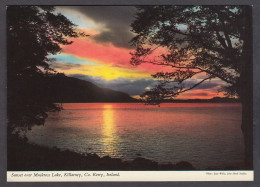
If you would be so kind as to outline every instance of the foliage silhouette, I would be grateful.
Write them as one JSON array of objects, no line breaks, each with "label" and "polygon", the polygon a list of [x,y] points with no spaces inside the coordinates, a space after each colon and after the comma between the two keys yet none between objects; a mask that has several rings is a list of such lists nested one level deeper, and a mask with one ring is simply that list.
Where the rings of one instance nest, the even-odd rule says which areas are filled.
[{"label": "foliage silhouette", "polygon": [[83,33],[76,32],[76,26],[64,16],[55,12],[55,8],[52,6],[8,6],[7,9],[7,102],[8,132],[12,132],[17,126],[21,130],[26,130],[30,129],[32,125],[39,125],[44,123],[44,121],[47,116],[46,112],[59,110],[62,108],[58,105],[54,104],[51,95],[53,90],[49,89],[50,84],[48,84],[50,78],[56,76],[56,73],[48,64],[49,59],[46,57],[50,54],[55,54],[62,50],[61,49],[60,45],[68,45],[72,43],[68,38],[73,38],[83,36],[87,36]]},{"label": "foliage silhouette", "polygon": [[[252,58],[252,7],[248,6],[142,6],[138,8],[135,21],[131,24],[132,30],[136,35],[130,42],[136,49],[132,52],[131,64],[136,65],[144,63],[171,67],[173,71],[167,72],[159,72],[153,75],[154,78],[158,79],[162,82],[151,90],[145,92],[142,96],[145,101],[151,104],[158,104],[166,98],[173,98],[182,93],[190,90],[200,85],[205,81],[217,78],[227,83],[222,89],[227,96],[238,97],[242,103],[242,131],[244,136],[245,146],[245,162],[248,169],[253,169],[253,100],[252,81],[253,83],[252,69],[253,65]],[[204,78],[192,85],[185,84],[196,75],[200,75]],[[159,47],[165,51],[159,55],[154,55]]]}]

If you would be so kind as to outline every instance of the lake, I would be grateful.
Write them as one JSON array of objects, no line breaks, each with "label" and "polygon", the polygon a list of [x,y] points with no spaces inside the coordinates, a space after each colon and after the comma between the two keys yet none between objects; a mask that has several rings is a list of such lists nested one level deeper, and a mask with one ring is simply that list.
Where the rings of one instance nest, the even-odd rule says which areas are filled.
[{"label": "lake", "polygon": [[163,163],[171,162],[175,163],[179,161],[188,161],[197,168],[202,169],[209,167],[216,167],[235,166],[242,165],[244,157],[244,148],[242,132],[240,128],[241,124],[241,104],[233,103],[165,103],[158,106],[145,105],[141,103],[68,103],[63,105],[64,110],[60,112],[49,113],[44,126],[35,126],[27,134],[29,142],[35,143],[41,145],[63,149],[68,149],[83,153],[95,153],[101,156],[109,155],[109,156],[126,160],[131,160],[139,156]]}]

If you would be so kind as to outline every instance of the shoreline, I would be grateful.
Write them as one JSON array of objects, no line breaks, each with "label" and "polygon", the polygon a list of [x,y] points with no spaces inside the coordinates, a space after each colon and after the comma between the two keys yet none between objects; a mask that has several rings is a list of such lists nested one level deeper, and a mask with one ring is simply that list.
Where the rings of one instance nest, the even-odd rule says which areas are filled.
[{"label": "shoreline", "polygon": [[8,143],[8,151],[7,149],[8,156],[7,167],[7,171],[47,171],[55,170],[53,171],[62,170],[112,170],[129,171],[134,170],[138,171],[147,170],[197,170],[189,162],[183,161],[179,162],[175,164],[170,163],[166,164],[161,164],[155,161],[140,157],[136,157],[133,161],[126,161],[119,158],[112,158],[109,156],[100,157],[94,153],[81,154],[70,150],[61,150],[57,148],[51,148],[34,144],[31,144],[25,141],[16,139]]},{"label": "shoreline", "polygon": [[[186,161],[182,161],[175,163],[161,163],[148,159],[139,156],[132,160],[123,160],[120,158],[113,158],[109,156],[105,156],[101,157],[94,153],[88,153],[84,154],[75,152],[70,150],[63,150],[56,148],[51,148],[39,145],[28,143],[27,141],[18,139],[13,137],[11,141],[8,142],[7,152],[8,156],[7,165],[7,171],[44,171],[70,170],[72,171],[83,170],[118,171],[161,171],[183,170],[194,171],[204,170],[206,169],[202,169],[196,168],[190,163]],[[206,170],[242,170],[242,167],[227,166],[226,168],[208,167]]]}]

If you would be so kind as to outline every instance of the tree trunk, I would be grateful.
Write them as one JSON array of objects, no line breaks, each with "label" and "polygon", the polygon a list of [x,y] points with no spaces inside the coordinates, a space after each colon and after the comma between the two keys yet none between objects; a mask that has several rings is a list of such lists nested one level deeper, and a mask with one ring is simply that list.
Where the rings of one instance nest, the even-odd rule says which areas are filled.
[{"label": "tree trunk", "polygon": [[243,8],[244,12],[245,26],[243,41],[244,41],[242,57],[242,63],[240,79],[240,89],[239,94],[241,99],[242,105],[242,123],[241,128],[243,133],[245,146],[245,169],[253,169],[253,60],[252,55],[253,57],[252,36],[252,6],[244,6]]},{"label": "tree trunk", "polygon": [[251,96],[248,95],[250,95],[252,94],[248,94],[247,98],[244,98],[242,102],[242,123],[241,127],[243,134],[244,138],[245,150],[245,169],[253,169],[253,106],[252,102],[253,100]]}]

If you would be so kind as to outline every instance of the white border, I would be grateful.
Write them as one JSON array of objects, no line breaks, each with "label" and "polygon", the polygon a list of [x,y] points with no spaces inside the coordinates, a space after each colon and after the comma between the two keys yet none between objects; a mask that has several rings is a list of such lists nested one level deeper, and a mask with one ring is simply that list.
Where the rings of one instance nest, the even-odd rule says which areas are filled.
[{"label": "white border", "polygon": [[223,171],[220,170],[216,171],[7,171],[7,182],[79,182],[96,181],[100,182],[111,181],[127,181],[131,182],[135,181],[139,182],[152,181],[211,181],[254,181],[254,171],[248,170],[237,170]]}]

